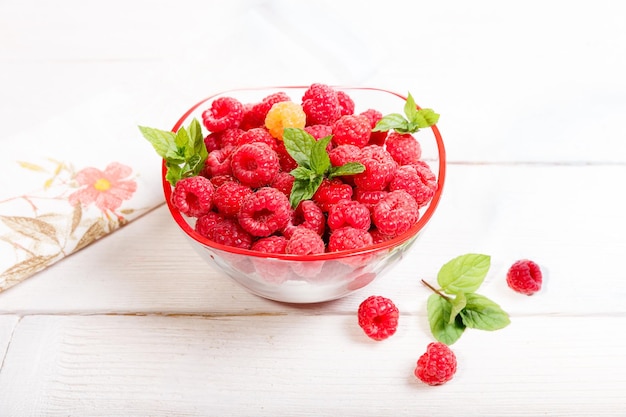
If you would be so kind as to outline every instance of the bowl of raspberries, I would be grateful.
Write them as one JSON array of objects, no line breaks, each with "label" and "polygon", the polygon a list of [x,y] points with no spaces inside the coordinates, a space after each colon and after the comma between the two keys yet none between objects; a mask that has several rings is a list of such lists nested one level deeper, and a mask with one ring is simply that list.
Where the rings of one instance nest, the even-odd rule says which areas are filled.
[{"label": "bowl of raspberries", "polygon": [[209,96],[190,107],[169,131],[139,126],[141,132],[163,159],[162,174],[165,200],[173,219],[198,253],[216,270],[233,279],[252,293],[276,301],[292,303],[316,303],[340,298],[367,285],[399,262],[415,242],[437,208],[445,178],[445,150],[441,135],[436,125],[439,115],[431,109],[419,107],[411,96],[376,88],[341,87],[315,83],[311,85],[231,90]]}]

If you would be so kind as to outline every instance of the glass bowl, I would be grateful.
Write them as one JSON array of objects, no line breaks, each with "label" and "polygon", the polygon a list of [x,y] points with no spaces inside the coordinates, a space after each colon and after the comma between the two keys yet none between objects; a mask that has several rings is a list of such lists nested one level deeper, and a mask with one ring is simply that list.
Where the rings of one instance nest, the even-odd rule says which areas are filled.
[{"label": "glass bowl", "polygon": [[[253,294],[276,301],[290,303],[315,303],[338,299],[364,287],[396,265],[411,248],[433,215],[440,200],[445,178],[446,165],[444,144],[437,126],[433,125],[414,134],[422,149],[422,160],[426,162],[437,177],[437,189],[431,201],[420,209],[420,218],[407,232],[390,240],[361,249],[310,255],[270,254],[222,245],[205,238],[194,230],[195,219],[184,216],[172,205],[171,198],[173,189],[165,178],[166,170],[165,161],[162,168],[164,196],[173,219],[187,238],[193,249],[214,269],[233,279]],[[286,92],[294,102],[299,102],[308,86],[285,86],[230,90],[208,96],[191,107],[181,116],[172,129],[175,133],[181,126],[188,126],[194,118],[202,121],[202,112],[208,108],[213,100],[226,96],[233,97],[244,103],[254,103],[273,93]],[[378,88],[346,87],[332,86],[337,90],[345,91],[355,102],[355,114],[370,109],[376,109],[384,115],[391,113],[402,113],[407,96]]]}]

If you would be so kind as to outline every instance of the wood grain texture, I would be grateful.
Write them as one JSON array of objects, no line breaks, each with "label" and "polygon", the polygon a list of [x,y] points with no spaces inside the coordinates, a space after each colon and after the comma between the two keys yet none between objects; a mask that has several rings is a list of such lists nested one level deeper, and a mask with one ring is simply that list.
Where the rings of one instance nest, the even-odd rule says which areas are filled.
[{"label": "wood grain texture", "polygon": [[619,328],[626,325],[625,317],[514,317],[511,327],[498,333],[468,332],[453,346],[460,365],[452,382],[440,387],[429,387],[416,380],[412,374],[417,359],[430,341],[423,318],[404,314],[397,334],[383,342],[372,342],[360,331],[352,315],[276,316],[221,317],[37,316],[25,317],[18,325],[0,379],[0,416],[82,416],[89,415],[162,416],[249,415],[334,416],[340,406],[343,415],[383,415],[502,416],[573,415],[620,416],[625,405],[622,388],[626,384],[624,342],[604,343],[607,328]]}]

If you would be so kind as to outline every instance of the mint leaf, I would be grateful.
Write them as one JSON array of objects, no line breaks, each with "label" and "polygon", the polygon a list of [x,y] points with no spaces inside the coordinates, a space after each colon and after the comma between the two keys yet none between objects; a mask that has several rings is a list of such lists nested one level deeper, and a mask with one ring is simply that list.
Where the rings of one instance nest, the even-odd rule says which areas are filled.
[{"label": "mint leaf", "polygon": [[382,119],[378,121],[376,125],[372,130],[373,132],[382,131],[397,130],[399,131],[408,129],[408,122],[404,116],[398,113],[391,113],[393,114],[385,115]]},{"label": "mint leaf", "polygon": [[299,166],[303,166],[307,168],[311,168],[311,154],[316,142],[315,138],[302,129],[294,128],[285,128],[283,132],[283,141],[286,149],[290,156],[297,162]]},{"label": "mint leaf", "polygon": [[365,167],[362,163],[356,162],[349,162],[345,164],[338,167],[331,167],[329,177],[330,178],[341,176],[353,175],[358,174],[364,172]]},{"label": "mint leaf", "polygon": [[316,140],[312,147],[310,155],[310,166],[313,171],[318,174],[323,175],[328,171],[331,166],[330,159],[326,149],[332,137],[333,136],[329,136]]},{"label": "mint leaf", "polygon": [[503,328],[510,324],[510,319],[507,313],[497,304],[488,298],[478,294],[466,294],[467,302],[465,308],[459,313],[465,326],[472,328],[491,331]]},{"label": "mint leaf", "polygon": [[432,335],[440,342],[450,345],[457,341],[463,333],[466,327],[464,323],[460,319],[456,318],[451,323],[450,319],[452,310],[452,303],[447,299],[442,297],[438,294],[433,294],[428,298],[427,305],[428,319]]},{"label": "mint leaf", "polygon": [[299,166],[291,171],[290,174],[295,178],[299,180],[309,181],[318,175],[315,172],[308,168]]},{"label": "mint leaf", "polygon": [[290,204],[293,209],[297,208],[297,207],[301,201],[311,199],[323,181],[324,177],[320,175],[317,175],[312,178],[305,180],[296,178],[292,187],[290,195]]},{"label": "mint leaf", "polygon": [[449,323],[452,324],[456,319],[459,313],[466,307],[467,301],[466,295],[463,293],[457,293],[455,298],[449,301],[451,305],[451,310],[450,314]]},{"label": "mint leaf", "polygon": [[408,121],[411,122],[415,120],[418,114],[418,111],[417,106],[413,97],[410,92],[407,94],[407,98],[404,107],[404,112]]},{"label": "mint leaf", "polygon": [[161,158],[167,159],[178,155],[178,149],[175,138],[176,134],[170,131],[165,131],[149,127],[139,126],[139,129],[142,134],[151,144]]},{"label": "mint leaf", "polygon": [[490,267],[490,256],[479,254],[466,254],[455,258],[443,265],[438,274],[437,281],[443,291],[450,294],[465,293],[475,292],[481,285]]},{"label": "mint leaf", "polygon": [[415,124],[418,128],[426,128],[431,126],[437,123],[439,119],[440,115],[436,113],[431,109],[419,109],[415,115],[410,121]]}]

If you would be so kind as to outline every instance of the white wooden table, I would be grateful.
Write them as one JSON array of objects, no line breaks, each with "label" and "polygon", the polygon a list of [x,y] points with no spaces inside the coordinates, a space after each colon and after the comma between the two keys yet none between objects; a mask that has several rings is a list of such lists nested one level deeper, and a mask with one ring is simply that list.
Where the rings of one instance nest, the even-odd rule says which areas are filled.
[{"label": "white wooden table", "polygon": [[[239,86],[311,83],[367,85],[412,92],[419,104],[436,109],[442,116],[439,125],[448,150],[448,175],[440,208],[408,257],[381,280],[341,300],[317,305],[286,305],[255,297],[205,265],[188,245],[162,205],[101,240],[0,294],[0,416],[427,416],[622,416],[626,411],[626,345],[622,333],[626,325],[624,258],[626,254],[623,185],[626,175],[626,33],[622,7],[610,1],[583,2],[529,1],[512,5],[494,1],[462,2],[358,2],[204,1],[160,2],[118,1],[106,2],[5,0],[0,3],[0,142],[90,101],[126,97],[139,103],[136,113],[98,123],[140,141],[136,124],[168,127],[187,106],[212,92]],[[481,290],[511,314],[511,326],[496,332],[467,331],[453,347],[459,362],[457,376],[443,387],[427,387],[412,376],[416,361],[430,341],[425,302],[430,293],[418,280],[433,280],[442,263],[468,251],[492,255],[492,268]],[[368,340],[356,324],[356,307],[369,294],[389,296],[402,312],[397,334],[382,343]],[[532,258],[545,269],[543,291],[529,298],[512,292],[503,280],[509,264],[520,258]],[[52,131],[49,141],[62,141],[62,134]]]}]

